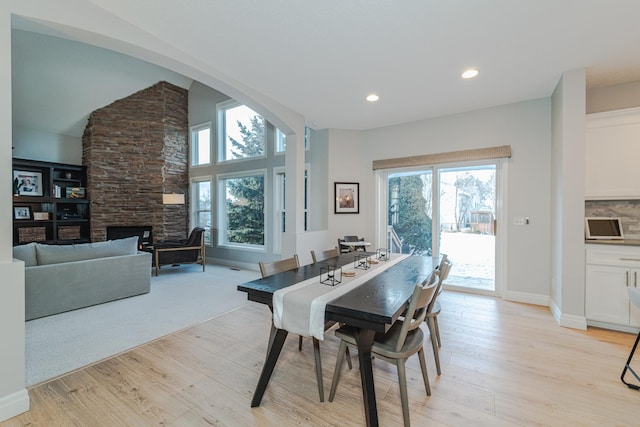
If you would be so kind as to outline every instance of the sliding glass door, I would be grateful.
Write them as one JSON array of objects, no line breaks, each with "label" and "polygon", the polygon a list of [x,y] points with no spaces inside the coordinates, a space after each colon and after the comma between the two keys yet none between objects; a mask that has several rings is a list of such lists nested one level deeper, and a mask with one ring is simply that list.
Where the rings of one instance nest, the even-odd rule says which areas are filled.
[{"label": "sliding glass door", "polygon": [[387,186],[386,233],[387,245],[393,252],[439,256],[443,254],[449,255],[454,264],[447,282],[448,288],[458,288],[479,293],[494,294],[496,290],[496,230],[498,182],[497,162],[479,164],[451,165],[436,167],[387,171]]},{"label": "sliding glass door", "polygon": [[481,291],[487,291],[491,293],[495,291],[495,252],[496,202],[496,169],[495,164],[472,166],[442,168],[438,170],[439,198],[439,254],[449,254],[455,266],[451,271],[446,284],[450,287],[456,287]]}]

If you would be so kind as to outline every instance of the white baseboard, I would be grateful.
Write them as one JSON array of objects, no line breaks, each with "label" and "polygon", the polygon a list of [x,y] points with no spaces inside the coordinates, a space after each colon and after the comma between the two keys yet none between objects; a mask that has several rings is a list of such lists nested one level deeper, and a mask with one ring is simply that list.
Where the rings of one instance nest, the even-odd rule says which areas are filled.
[{"label": "white baseboard", "polygon": [[249,270],[259,272],[258,262],[251,263],[235,261],[231,260],[223,259],[219,259],[211,257],[206,257],[206,262],[208,263],[225,266],[232,267]]},{"label": "white baseboard", "polygon": [[535,294],[520,292],[512,291],[508,291],[505,299],[509,301],[519,302],[524,303],[543,306],[549,306],[549,297],[546,295]]},{"label": "white baseboard", "polygon": [[586,330],[587,328],[587,322],[585,316],[580,316],[563,314],[559,308],[554,301],[551,301],[550,308],[553,315],[557,323],[561,326],[575,329]]},{"label": "white baseboard", "polygon": [[30,406],[30,402],[28,393],[26,388],[14,393],[0,398],[0,422],[1,422],[25,412],[29,410]]}]

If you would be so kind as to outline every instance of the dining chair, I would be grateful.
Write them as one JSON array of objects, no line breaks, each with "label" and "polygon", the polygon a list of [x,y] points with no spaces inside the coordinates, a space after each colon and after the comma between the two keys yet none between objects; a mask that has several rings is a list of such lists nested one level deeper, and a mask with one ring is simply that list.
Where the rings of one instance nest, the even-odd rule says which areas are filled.
[{"label": "dining chair", "polygon": [[[299,267],[299,259],[296,253],[291,258],[283,259],[269,263],[259,262],[260,271],[263,278],[270,276],[274,274],[295,269]],[[322,375],[322,369],[319,345],[319,341],[314,336],[313,343],[314,355],[317,381],[320,401],[324,403],[324,391]],[[271,343],[275,333],[275,327],[272,321],[269,343]],[[298,342],[299,351],[303,350],[302,349],[303,338],[300,334]]]},{"label": "dining chair", "polygon": [[311,250],[311,254],[314,265],[315,263],[324,261],[328,259],[337,257],[340,255],[337,247],[328,250],[320,251],[317,253],[313,250]]},{"label": "dining chair", "polygon": [[[422,283],[416,283],[404,320],[397,320],[387,333],[376,333],[371,351],[373,357],[396,365],[397,367],[404,424],[406,426],[410,425],[405,363],[410,356],[417,353],[419,358],[426,394],[430,396],[431,394],[423,348],[424,334],[420,326],[426,316],[426,308],[433,298],[440,282],[438,270],[434,270]],[[333,401],[340,377],[341,370],[344,360],[345,349],[349,346],[357,348],[357,340],[358,330],[351,326],[344,326],[335,331],[335,335],[341,340],[328,401]]]},{"label": "dining chair", "polygon": [[443,254],[441,262],[436,269],[439,275],[438,287],[434,296],[427,308],[425,318],[425,322],[426,322],[430,332],[430,337],[432,344],[436,366],[437,374],[441,376],[441,368],[439,356],[439,349],[441,346],[441,341],[438,323],[438,316],[441,311],[441,306],[438,297],[442,291],[443,282],[447,278],[452,265],[446,254]]},{"label": "dining chair", "polygon": [[[640,390],[640,385],[627,382],[625,378],[627,372],[631,372],[636,381],[640,382],[640,377],[634,370],[630,365],[637,347],[640,340],[640,331],[637,336],[624,368],[620,377],[622,382],[630,388],[637,390]],[[640,289],[633,287],[627,288],[629,298],[632,304],[639,308],[640,308]]]},{"label": "dining chair", "polygon": [[[343,241],[346,242],[356,242],[360,241],[364,242],[365,240],[364,238],[360,238],[356,235],[348,235],[350,236],[345,235]],[[365,247],[364,246],[360,246],[352,247],[350,245],[351,250],[356,250],[365,251]]]},{"label": "dining chair", "polygon": [[264,261],[259,261],[259,266],[261,274],[263,278],[277,273],[291,270],[299,267],[299,260],[297,254],[294,254],[292,257],[268,263],[262,262]]}]

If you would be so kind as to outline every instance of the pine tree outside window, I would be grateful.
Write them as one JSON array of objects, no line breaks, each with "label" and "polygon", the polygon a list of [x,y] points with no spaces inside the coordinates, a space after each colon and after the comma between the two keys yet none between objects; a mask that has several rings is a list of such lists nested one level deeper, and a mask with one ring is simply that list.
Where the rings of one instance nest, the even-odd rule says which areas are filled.
[{"label": "pine tree outside window", "polygon": [[264,247],[265,239],[264,187],[265,179],[265,170],[259,171],[250,171],[243,173],[218,176],[219,190],[219,204],[221,208],[220,223],[220,244],[227,245],[236,245]]},{"label": "pine tree outside window", "polygon": [[229,101],[218,104],[218,161],[223,162],[234,161],[265,156],[265,119],[250,108],[235,101]]}]

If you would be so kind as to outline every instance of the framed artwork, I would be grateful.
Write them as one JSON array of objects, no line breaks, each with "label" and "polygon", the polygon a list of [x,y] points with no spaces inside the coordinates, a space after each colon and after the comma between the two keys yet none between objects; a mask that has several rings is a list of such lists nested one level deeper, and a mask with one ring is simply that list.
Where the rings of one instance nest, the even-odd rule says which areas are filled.
[{"label": "framed artwork", "polygon": [[31,219],[31,216],[30,207],[26,206],[15,206],[14,209],[14,219],[19,220],[27,220]]},{"label": "framed artwork", "polygon": [[42,173],[38,172],[14,170],[13,172],[14,180],[14,186],[15,194],[29,196],[43,196],[43,192]]},{"label": "framed artwork", "polygon": [[359,183],[339,182],[334,182],[334,194],[335,198],[334,203],[334,212],[337,214],[359,214]]}]

